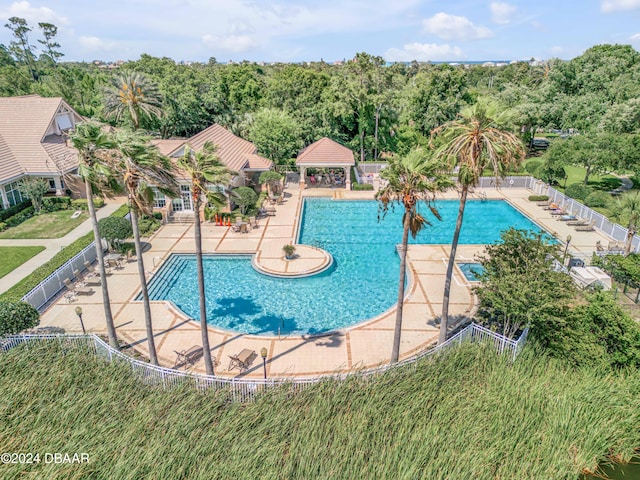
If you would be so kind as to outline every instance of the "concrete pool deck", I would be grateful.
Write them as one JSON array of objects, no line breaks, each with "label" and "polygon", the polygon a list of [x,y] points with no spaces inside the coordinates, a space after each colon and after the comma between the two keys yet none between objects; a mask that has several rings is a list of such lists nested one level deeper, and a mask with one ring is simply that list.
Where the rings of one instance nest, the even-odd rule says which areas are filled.
[{"label": "concrete pool deck", "polygon": [[[369,368],[388,363],[390,357],[396,307],[374,318],[342,330],[319,336],[255,336],[225,331],[209,326],[211,353],[218,362],[216,375],[262,378],[263,370],[259,355],[245,372],[229,371],[229,355],[235,355],[245,348],[259,353],[263,347],[267,347],[267,376],[272,377],[301,377],[339,373],[361,368]],[[400,359],[411,356],[427,348],[437,340],[446,268],[450,245],[411,245],[408,250],[408,266],[412,280],[405,299]],[[258,252],[263,262],[273,260],[269,268],[282,269],[282,246],[295,241],[302,200],[306,196],[332,196],[332,190],[299,190],[294,185],[287,190],[285,203],[276,206],[276,215],[259,220],[259,227],[246,233],[233,232],[231,228],[206,223],[202,225],[203,253],[253,254]],[[136,262],[128,263],[107,278],[118,337],[147,357],[145,326],[142,303],[132,300],[139,294],[139,283]],[[176,352],[201,344],[200,325],[164,301],[152,301],[151,307],[157,351],[161,366],[174,367]],[[571,234],[570,251],[582,257],[590,257],[598,240],[605,244],[610,238],[599,232],[579,232],[526,198],[533,193],[526,189],[484,189],[489,199],[507,199],[512,205],[562,241]],[[95,292],[67,304],[62,297],[42,314],[40,326],[60,326],[70,333],[80,333],[80,325],[74,310],[78,305],[82,307],[85,326],[89,332],[106,335],[102,297],[99,286]],[[170,224],[162,227],[148,242],[150,247],[143,255],[145,270],[149,272],[148,279],[172,253],[194,253],[194,226]],[[461,320],[474,312],[475,302],[470,286],[460,271],[455,269],[451,295],[450,314]],[[305,270],[319,260],[302,247],[297,260],[287,262],[286,268]],[[459,245],[457,258],[471,260],[485,249],[483,245]],[[343,199],[373,199],[373,192],[339,191]],[[204,363],[200,360],[189,370],[204,373]],[[456,192],[450,192],[442,197],[456,199]],[[367,302],[364,294],[353,301]]]}]

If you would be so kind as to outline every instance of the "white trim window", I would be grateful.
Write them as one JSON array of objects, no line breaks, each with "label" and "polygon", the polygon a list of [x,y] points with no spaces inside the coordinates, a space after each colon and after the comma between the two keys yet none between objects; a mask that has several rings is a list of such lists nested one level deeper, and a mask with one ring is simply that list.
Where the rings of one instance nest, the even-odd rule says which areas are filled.
[{"label": "white trim window", "polygon": [[153,207],[156,208],[164,208],[166,205],[166,198],[165,194],[160,191],[157,188],[153,188],[154,194],[154,200]]},{"label": "white trim window", "polygon": [[11,182],[13,183],[5,184],[4,188],[8,202],[9,202],[9,206],[13,206],[21,202],[27,198],[25,195],[23,195],[19,188],[19,182]]}]

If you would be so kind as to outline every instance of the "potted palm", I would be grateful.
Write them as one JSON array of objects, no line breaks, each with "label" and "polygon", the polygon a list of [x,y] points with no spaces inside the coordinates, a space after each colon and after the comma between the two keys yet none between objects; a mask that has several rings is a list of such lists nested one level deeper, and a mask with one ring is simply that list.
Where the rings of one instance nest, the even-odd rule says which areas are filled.
[{"label": "potted palm", "polygon": [[291,244],[286,244],[288,245],[284,245],[282,249],[284,253],[287,260],[291,260],[297,257],[295,255],[295,250],[296,250],[295,246]]}]

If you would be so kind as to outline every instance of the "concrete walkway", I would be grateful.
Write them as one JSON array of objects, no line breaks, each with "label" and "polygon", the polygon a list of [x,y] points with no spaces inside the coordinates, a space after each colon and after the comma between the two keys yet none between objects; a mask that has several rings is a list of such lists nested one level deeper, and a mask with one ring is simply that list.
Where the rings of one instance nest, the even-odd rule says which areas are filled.
[{"label": "concrete walkway", "polygon": [[[0,239],[0,246],[44,246],[45,250],[18,267],[11,272],[0,279],[0,293],[4,292],[30,274],[37,268],[47,262],[65,247],[69,245],[79,238],[92,231],[91,219],[88,219],[73,230],[61,238],[47,239]],[[124,198],[116,198],[114,199],[107,199],[105,206],[96,211],[99,219],[109,216],[125,202]]]}]

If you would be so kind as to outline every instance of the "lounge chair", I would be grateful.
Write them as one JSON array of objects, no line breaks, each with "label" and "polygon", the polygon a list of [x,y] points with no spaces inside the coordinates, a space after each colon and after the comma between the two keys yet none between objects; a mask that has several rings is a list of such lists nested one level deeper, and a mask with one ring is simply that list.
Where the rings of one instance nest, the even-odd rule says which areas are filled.
[{"label": "lounge chair", "polygon": [[69,279],[67,277],[62,281],[67,289],[77,295],[85,294],[86,295],[91,294],[94,292],[93,288],[84,286],[80,285],[82,284],[77,284],[73,285]]},{"label": "lounge chair", "polygon": [[235,368],[239,368],[241,371],[248,369],[253,361],[257,356],[256,351],[248,349],[244,349],[236,355],[229,355],[230,361],[228,368],[229,371]]},{"label": "lounge chair", "polygon": [[180,351],[174,351],[177,356],[174,364],[174,368],[181,366],[190,365],[194,365],[199,358],[203,356],[203,347],[196,345],[188,349]]},{"label": "lounge chair", "polygon": [[577,217],[574,215],[563,215],[556,219],[559,221],[567,222],[568,221],[573,221],[577,220]]},{"label": "lounge chair", "polygon": [[567,224],[571,226],[578,226],[587,225],[589,222],[587,220],[578,218],[576,220],[572,221],[568,221]]},{"label": "lounge chair", "polygon": [[552,202],[547,205],[547,206],[542,209],[547,210],[556,210],[560,208],[556,203]]},{"label": "lounge chair", "polygon": [[593,231],[595,230],[594,226],[595,224],[595,220],[593,220],[587,225],[580,225],[575,227],[576,231]]},{"label": "lounge chair", "polygon": [[567,211],[566,208],[562,208],[562,209],[553,210],[549,213],[553,216],[563,216],[567,215]]},{"label": "lounge chair", "polygon": [[539,202],[536,204],[538,205],[536,206],[545,207],[549,206],[552,202],[549,200],[541,202]]}]

